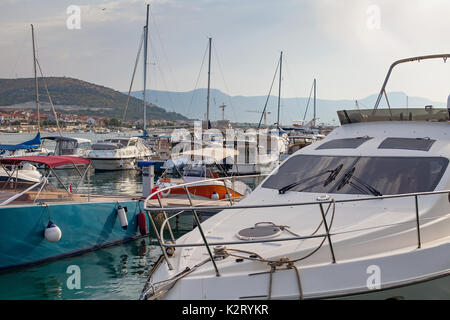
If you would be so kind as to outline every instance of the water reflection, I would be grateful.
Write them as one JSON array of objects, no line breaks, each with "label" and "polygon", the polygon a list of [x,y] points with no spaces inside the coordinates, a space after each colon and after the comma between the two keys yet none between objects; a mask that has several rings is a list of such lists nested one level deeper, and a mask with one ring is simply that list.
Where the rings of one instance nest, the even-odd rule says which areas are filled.
[{"label": "water reflection", "polygon": [[[150,269],[150,265],[158,258],[161,253],[159,248],[149,244],[149,239],[141,239],[123,245],[100,250],[76,257],[61,260],[43,265],[28,268],[12,272],[5,272],[0,274],[0,299],[137,299]],[[72,273],[67,273],[67,268],[72,265],[78,266],[80,270],[81,289],[69,289],[67,282]]]},{"label": "water reflection", "polygon": [[[109,195],[142,195],[142,176],[135,170],[127,170],[113,171],[97,172],[92,169],[88,172],[89,180],[86,176],[79,186],[81,177],[75,169],[66,169],[64,170],[55,170],[56,173],[66,185],[70,184],[76,193],[85,193]],[[49,179],[52,185],[58,186],[58,180],[54,177],[50,177]],[[84,169],[79,170],[83,173]]]}]

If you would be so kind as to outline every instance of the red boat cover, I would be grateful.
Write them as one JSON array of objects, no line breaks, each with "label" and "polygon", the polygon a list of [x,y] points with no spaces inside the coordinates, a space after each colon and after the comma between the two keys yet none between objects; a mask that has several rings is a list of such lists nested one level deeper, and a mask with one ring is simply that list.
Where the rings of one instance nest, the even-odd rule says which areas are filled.
[{"label": "red boat cover", "polygon": [[73,156],[23,156],[21,157],[16,157],[0,158],[0,163],[12,165],[16,165],[22,162],[27,162],[38,163],[43,164],[51,168],[57,167],[68,164],[90,164],[91,160]]}]

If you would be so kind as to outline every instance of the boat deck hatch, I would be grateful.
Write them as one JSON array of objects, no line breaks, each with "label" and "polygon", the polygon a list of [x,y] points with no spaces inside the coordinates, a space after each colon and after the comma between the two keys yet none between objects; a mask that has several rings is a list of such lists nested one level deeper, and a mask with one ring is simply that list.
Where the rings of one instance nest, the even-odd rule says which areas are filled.
[{"label": "boat deck hatch", "polygon": [[436,140],[431,139],[427,138],[400,138],[388,137],[379,145],[378,149],[399,149],[410,150],[425,151],[429,151],[429,150]]},{"label": "boat deck hatch", "polygon": [[316,150],[325,149],[355,149],[357,148],[364,143],[369,140],[373,138],[371,137],[358,137],[354,138],[349,138],[337,139],[331,140],[322,144],[316,148]]},{"label": "boat deck hatch", "polygon": [[258,240],[277,237],[279,235],[280,235],[282,231],[279,227],[272,224],[268,225],[266,224],[262,225],[256,224],[254,227],[246,228],[239,231],[236,235],[239,239],[244,240]]}]

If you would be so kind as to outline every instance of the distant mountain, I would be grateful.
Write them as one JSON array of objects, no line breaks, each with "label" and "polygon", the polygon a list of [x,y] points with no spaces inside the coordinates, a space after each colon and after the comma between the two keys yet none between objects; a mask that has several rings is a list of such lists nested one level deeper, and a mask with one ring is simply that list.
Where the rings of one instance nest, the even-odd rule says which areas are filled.
[{"label": "distant mountain", "polygon": [[[127,95],[113,89],[76,79],[63,77],[48,77],[46,80],[52,101],[58,111],[68,110],[72,113],[80,115],[91,115],[115,117],[121,119],[126,103]],[[35,95],[34,78],[22,78],[20,79],[0,79],[0,106],[8,106],[22,104],[32,107],[35,105],[29,102],[35,101]],[[153,104],[147,110],[147,118],[158,120],[182,120],[187,118],[178,113],[169,112]],[[131,96],[129,103],[126,119],[138,120],[143,118],[143,102]],[[44,103],[49,101],[45,89],[43,79],[38,80],[40,101]]]},{"label": "distant mountain", "polygon": [[[234,122],[259,122],[267,96],[230,96],[213,88],[210,93],[210,120],[218,120],[222,118],[222,110],[218,107],[225,103],[225,118]],[[206,89],[197,89],[189,92],[176,92],[152,90],[147,90],[147,98],[150,102],[158,105],[168,110],[180,113],[189,118],[204,119],[206,111]],[[281,98],[280,122],[285,125],[292,124],[292,120],[299,120],[303,119],[308,100],[307,96],[297,98]],[[327,100],[318,98],[316,104],[317,116],[320,122],[330,122],[334,119],[338,121],[336,111],[343,109],[356,109],[355,100]],[[423,107],[428,104],[437,107],[447,105],[442,102],[434,102],[425,98],[408,96],[408,107]],[[388,96],[391,108],[406,107],[406,95],[402,92],[389,92]],[[270,96],[266,111],[271,112],[267,116],[267,123],[272,124],[276,122],[277,114],[277,96]],[[378,94],[374,94],[357,100],[360,109],[373,108]],[[311,98],[306,119],[311,120],[313,116],[313,102]],[[136,91],[131,94],[137,98],[142,99],[143,91]],[[380,104],[380,108],[387,107],[384,97]]]}]

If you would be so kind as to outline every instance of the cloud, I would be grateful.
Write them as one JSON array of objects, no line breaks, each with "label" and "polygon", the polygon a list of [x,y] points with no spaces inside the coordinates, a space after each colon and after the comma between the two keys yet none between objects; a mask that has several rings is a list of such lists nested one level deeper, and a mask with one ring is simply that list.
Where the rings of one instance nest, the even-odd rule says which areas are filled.
[{"label": "cloud", "polygon": [[[215,49],[213,54],[212,83],[214,87],[233,95],[267,95],[280,50],[284,51],[283,96],[288,97],[307,95],[313,78],[318,78],[318,94],[323,98],[342,99],[364,97],[377,91],[391,62],[402,57],[450,51],[450,45],[446,37],[450,31],[450,21],[447,16],[450,11],[450,0],[399,0],[395,1],[373,0],[286,0],[282,1],[264,0],[152,0],[151,5],[150,34],[151,43],[149,83],[152,89],[191,91],[194,86],[208,38],[212,36]],[[35,24],[40,61],[47,74],[72,76],[122,90],[128,89],[133,64],[145,19],[145,0],[115,0],[101,1],[75,0],[9,0],[0,2],[0,73],[4,76],[30,76],[32,69],[30,34],[29,23]],[[448,88],[448,69],[442,69],[442,64],[425,64],[401,67],[392,79],[392,89],[439,100]],[[66,30],[66,8],[73,3],[81,7],[81,30]],[[380,29],[367,28],[367,8],[374,5],[380,7]],[[206,74],[202,73],[199,86],[206,87]],[[136,88],[140,87],[141,75],[137,75]]]}]

